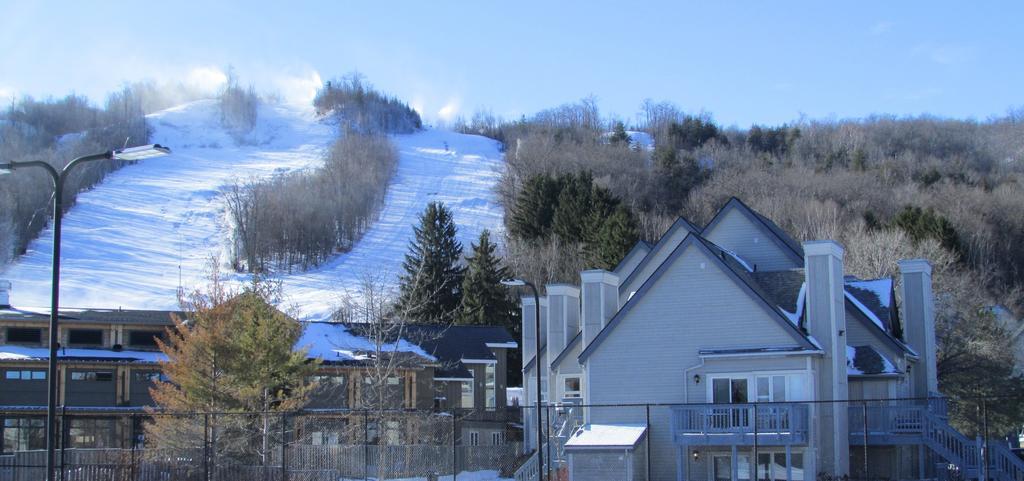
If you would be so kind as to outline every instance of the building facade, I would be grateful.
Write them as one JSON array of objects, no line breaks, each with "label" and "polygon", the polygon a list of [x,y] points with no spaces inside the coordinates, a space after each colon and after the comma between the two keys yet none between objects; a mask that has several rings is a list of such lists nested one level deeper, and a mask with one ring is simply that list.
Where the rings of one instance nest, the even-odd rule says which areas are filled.
[{"label": "building facade", "polygon": [[[977,445],[949,426],[937,384],[934,312],[930,264],[921,259],[899,261],[899,279],[859,279],[844,273],[844,248],[832,240],[798,243],[768,219],[732,198],[703,229],[681,218],[654,245],[640,242],[613,271],[593,270],[581,272],[579,285],[549,285],[541,302],[541,330],[536,333],[533,298],[522,298],[525,400],[532,406],[536,377],[540,371],[544,403],[562,405],[554,411],[566,414],[553,433],[567,432],[552,456],[552,469],[564,469],[571,480],[598,479],[592,467],[630,460],[628,479],[734,481],[748,479],[807,480],[821,476],[896,479],[933,479],[938,465],[959,465],[968,478],[979,474]],[[612,405],[632,406],[655,403],[656,409],[614,409]],[[1021,473],[1020,459],[1005,459],[1010,471]],[[872,463],[865,468],[863,443],[867,443]],[[540,335],[541,353],[532,349]],[[1009,454],[994,450],[990,456]]]}]

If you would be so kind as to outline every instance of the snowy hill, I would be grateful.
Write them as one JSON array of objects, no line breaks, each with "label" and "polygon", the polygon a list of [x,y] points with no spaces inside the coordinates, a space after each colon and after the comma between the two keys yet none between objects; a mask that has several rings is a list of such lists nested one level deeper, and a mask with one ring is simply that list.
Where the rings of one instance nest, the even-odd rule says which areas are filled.
[{"label": "snowy hill", "polygon": [[[148,116],[155,130],[153,141],[172,147],[173,155],[145,161],[117,170],[91,191],[79,194],[77,205],[63,218],[61,306],[166,309],[177,308],[176,293],[180,282],[187,289],[204,284],[211,256],[224,251],[227,235],[221,189],[235,179],[260,178],[286,171],[317,166],[334,137],[332,127],[316,120],[310,110],[288,106],[261,106],[257,126],[241,147],[220,127],[217,104],[207,99]],[[303,318],[318,319],[326,317],[345,291],[357,286],[365,274],[384,275],[395,281],[417,217],[429,200],[444,201],[453,211],[462,243],[467,247],[483,228],[500,231],[502,214],[493,192],[501,160],[497,144],[491,139],[428,129],[419,133],[392,137],[400,152],[398,170],[389,187],[380,219],[350,251],[309,272],[282,276],[286,303],[297,308]],[[21,307],[49,305],[52,228],[30,244],[28,253],[0,270],[0,279],[12,280],[11,304]],[[244,276],[225,271],[226,278],[243,283]]]}]

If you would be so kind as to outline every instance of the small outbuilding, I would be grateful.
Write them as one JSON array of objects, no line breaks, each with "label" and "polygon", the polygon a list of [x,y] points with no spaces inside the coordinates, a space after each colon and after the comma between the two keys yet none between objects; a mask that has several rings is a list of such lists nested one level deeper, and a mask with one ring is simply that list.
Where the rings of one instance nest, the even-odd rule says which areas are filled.
[{"label": "small outbuilding", "polygon": [[568,463],[569,481],[647,481],[647,447],[645,441],[647,433],[647,426],[643,424],[586,424],[578,429],[567,441],[564,448]]}]

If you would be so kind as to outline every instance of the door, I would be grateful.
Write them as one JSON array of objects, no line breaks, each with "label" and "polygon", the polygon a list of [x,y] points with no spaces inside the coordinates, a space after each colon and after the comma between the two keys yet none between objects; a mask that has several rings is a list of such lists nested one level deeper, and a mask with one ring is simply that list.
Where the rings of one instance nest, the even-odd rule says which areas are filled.
[{"label": "door", "polygon": [[[732,456],[727,454],[722,455],[713,455],[713,466],[712,481],[732,481]],[[735,481],[750,481],[751,468],[749,454],[742,454],[738,453],[736,458],[737,468],[737,477]]]},{"label": "door", "polygon": [[[745,404],[749,401],[748,388],[748,380],[744,378],[712,378],[712,402],[717,405],[734,404]],[[721,430],[733,431],[748,427],[750,418],[749,408],[745,406],[714,406],[712,410],[710,422],[712,426]]]}]

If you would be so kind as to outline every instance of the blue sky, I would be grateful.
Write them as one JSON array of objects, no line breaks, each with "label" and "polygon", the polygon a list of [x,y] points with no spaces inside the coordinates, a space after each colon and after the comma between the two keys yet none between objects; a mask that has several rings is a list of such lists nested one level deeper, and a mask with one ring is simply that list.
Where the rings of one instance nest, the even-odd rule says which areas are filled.
[{"label": "blue sky", "polygon": [[0,0],[0,97],[63,95],[73,91],[97,100],[126,81],[148,78],[158,81],[216,82],[219,72],[232,64],[242,81],[295,100],[304,98],[317,82],[358,70],[379,88],[409,101],[429,119],[466,115],[483,106],[510,118],[594,94],[604,114],[634,121],[642,99],[667,100],[689,111],[707,111],[723,124],[780,123],[801,118],[847,118],[880,113],[985,118],[1024,103],[1024,37],[1020,23],[1024,17],[1024,2],[869,1],[851,2],[636,2],[425,2],[275,2],[35,2]]}]

